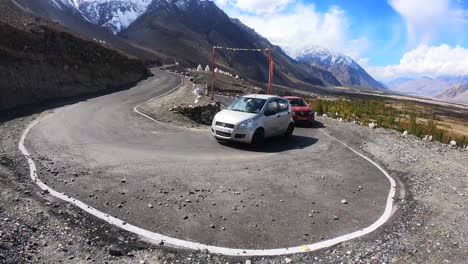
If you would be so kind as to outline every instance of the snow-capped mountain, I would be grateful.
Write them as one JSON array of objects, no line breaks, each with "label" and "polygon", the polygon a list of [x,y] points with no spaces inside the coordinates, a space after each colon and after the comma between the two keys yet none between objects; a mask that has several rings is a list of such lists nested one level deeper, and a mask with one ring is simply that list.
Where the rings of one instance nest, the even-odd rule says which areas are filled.
[{"label": "snow-capped mountain", "polygon": [[[271,49],[276,63],[275,72],[275,84],[290,86],[302,82],[307,89],[315,89],[319,86],[325,87],[330,86],[351,85],[371,87],[380,87],[379,83],[367,76],[378,85],[370,86],[364,77],[351,76],[361,68],[348,57],[332,53],[331,57],[326,59],[324,54],[319,55],[320,59],[313,60],[321,67],[314,66],[314,62],[306,63],[292,59],[279,47],[274,45],[238,20],[231,18],[211,0],[34,0],[15,0],[36,14],[57,22],[91,39],[102,41],[111,46],[137,57],[159,61],[166,58],[176,58],[184,65],[210,64],[212,48],[215,44],[230,47],[256,48],[262,47]],[[263,53],[245,53],[233,54],[229,52],[219,52],[218,63],[228,70],[256,81],[264,82],[268,81],[268,62]],[[344,70],[335,65],[347,65]],[[343,77],[340,82],[336,76]],[[338,69],[333,73],[330,69]],[[351,80],[348,85],[347,80]]]},{"label": "snow-capped mountain", "polygon": [[376,89],[385,89],[385,87],[371,76],[355,61],[350,57],[341,53],[328,50],[328,49],[320,47],[313,47],[304,51],[297,59],[299,62],[331,72],[342,85],[347,86],[357,86]]},{"label": "snow-capped mountain", "polygon": [[340,63],[346,64],[351,67],[356,68],[360,67],[352,58],[344,54],[337,52],[318,46],[315,46],[310,48],[303,51],[301,55],[297,56],[298,59],[304,59],[315,60],[320,62],[325,65],[330,66]]},{"label": "snow-capped mountain", "polygon": [[[319,86],[326,86],[329,82],[323,81],[319,73],[324,76],[334,78],[331,74],[325,71],[303,65],[287,56],[279,47],[274,46],[266,39],[262,37],[239,21],[230,17],[212,1],[204,0],[154,0],[149,6],[147,11],[127,28],[119,33],[120,37],[161,52],[171,57],[177,57],[181,64],[189,65],[210,64],[213,45],[219,45],[230,47],[257,48],[262,47],[271,49],[276,62],[275,73],[275,83],[283,85],[293,84],[292,79]],[[257,81],[263,82],[268,81],[268,64],[267,57],[260,53],[237,53],[221,51],[217,53],[217,63],[226,70]],[[335,79],[336,83],[340,83]]]},{"label": "snow-capped mountain", "polygon": [[116,34],[125,29],[139,17],[146,12],[148,7],[154,0],[50,0],[59,8],[63,5],[70,7],[72,7],[81,12],[84,18],[96,25],[103,27]]}]

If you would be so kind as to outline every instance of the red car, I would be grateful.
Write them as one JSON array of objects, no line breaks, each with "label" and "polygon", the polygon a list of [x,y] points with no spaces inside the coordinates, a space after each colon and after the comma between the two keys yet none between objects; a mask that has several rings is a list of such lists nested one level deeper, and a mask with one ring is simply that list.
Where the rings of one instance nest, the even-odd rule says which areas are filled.
[{"label": "red car", "polygon": [[311,124],[315,119],[315,113],[309,105],[310,104],[307,104],[303,98],[295,96],[286,96],[283,98],[287,99],[290,103],[292,111],[292,116],[294,120],[296,123],[303,122],[309,124]]}]

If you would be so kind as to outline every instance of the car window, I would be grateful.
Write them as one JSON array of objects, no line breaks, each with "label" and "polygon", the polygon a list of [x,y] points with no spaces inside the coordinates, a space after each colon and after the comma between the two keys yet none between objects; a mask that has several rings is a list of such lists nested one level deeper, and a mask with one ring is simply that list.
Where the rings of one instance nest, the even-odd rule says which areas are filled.
[{"label": "car window", "polygon": [[276,101],[277,100],[272,100],[267,103],[267,107],[265,111],[265,115],[273,115],[277,113],[278,111],[278,105]]},{"label": "car window", "polygon": [[281,99],[276,99],[277,103],[278,103],[279,111],[280,112],[285,112],[289,110],[289,108],[288,101]]},{"label": "car window", "polygon": [[303,99],[290,99],[289,101],[292,107],[293,106],[307,106],[307,105],[304,101]]},{"label": "car window", "polygon": [[267,100],[263,99],[245,97],[241,97],[232,104],[228,109],[228,110],[244,112],[253,113],[257,114],[261,111]]}]

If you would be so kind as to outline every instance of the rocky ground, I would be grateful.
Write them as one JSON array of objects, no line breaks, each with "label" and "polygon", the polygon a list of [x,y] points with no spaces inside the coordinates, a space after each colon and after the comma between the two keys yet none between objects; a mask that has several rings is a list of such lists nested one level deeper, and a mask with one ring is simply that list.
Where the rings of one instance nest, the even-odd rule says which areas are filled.
[{"label": "rocky ground", "polygon": [[84,263],[88,262],[127,263],[315,263],[466,263],[468,229],[466,204],[468,165],[468,151],[464,149],[453,149],[437,142],[426,142],[410,136],[406,138],[397,132],[384,129],[373,129],[326,118],[320,118],[329,133],[365,153],[381,164],[399,181],[404,182],[406,196],[398,203],[399,207],[392,219],[374,234],[317,252],[284,257],[262,258],[229,258],[210,254],[206,252],[194,252],[165,249],[142,242],[136,237],[86,215],[72,206],[63,203],[43,193],[30,182],[27,163],[17,149],[19,138],[28,123],[35,119],[34,115],[3,122],[0,126],[0,193],[0,263]]},{"label": "rocky ground", "polygon": [[197,86],[193,82],[189,81],[190,77],[182,79],[185,79],[180,88],[165,96],[155,98],[138,106],[137,109],[143,113],[159,121],[177,126],[192,128],[202,127],[211,124],[212,119],[215,114],[220,111],[220,106],[211,102],[209,97],[205,96],[206,90],[200,88],[200,95],[194,94],[194,90],[200,87],[205,87],[205,85]]}]

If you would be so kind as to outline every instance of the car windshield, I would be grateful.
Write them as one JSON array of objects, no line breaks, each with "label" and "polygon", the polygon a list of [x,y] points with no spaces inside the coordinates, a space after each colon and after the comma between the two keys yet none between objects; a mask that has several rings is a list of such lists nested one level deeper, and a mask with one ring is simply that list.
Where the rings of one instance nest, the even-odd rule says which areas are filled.
[{"label": "car windshield", "polygon": [[266,100],[264,99],[254,98],[242,97],[235,101],[228,109],[228,110],[252,113],[259,114],[266,102]]},{"label": "car windshield", "polygon": [[297,106],[295,107],[300,106],[307,106],[307,105],[303,99],[290,99],[289,101],[291,106],[294,106],[292,107]]}]

